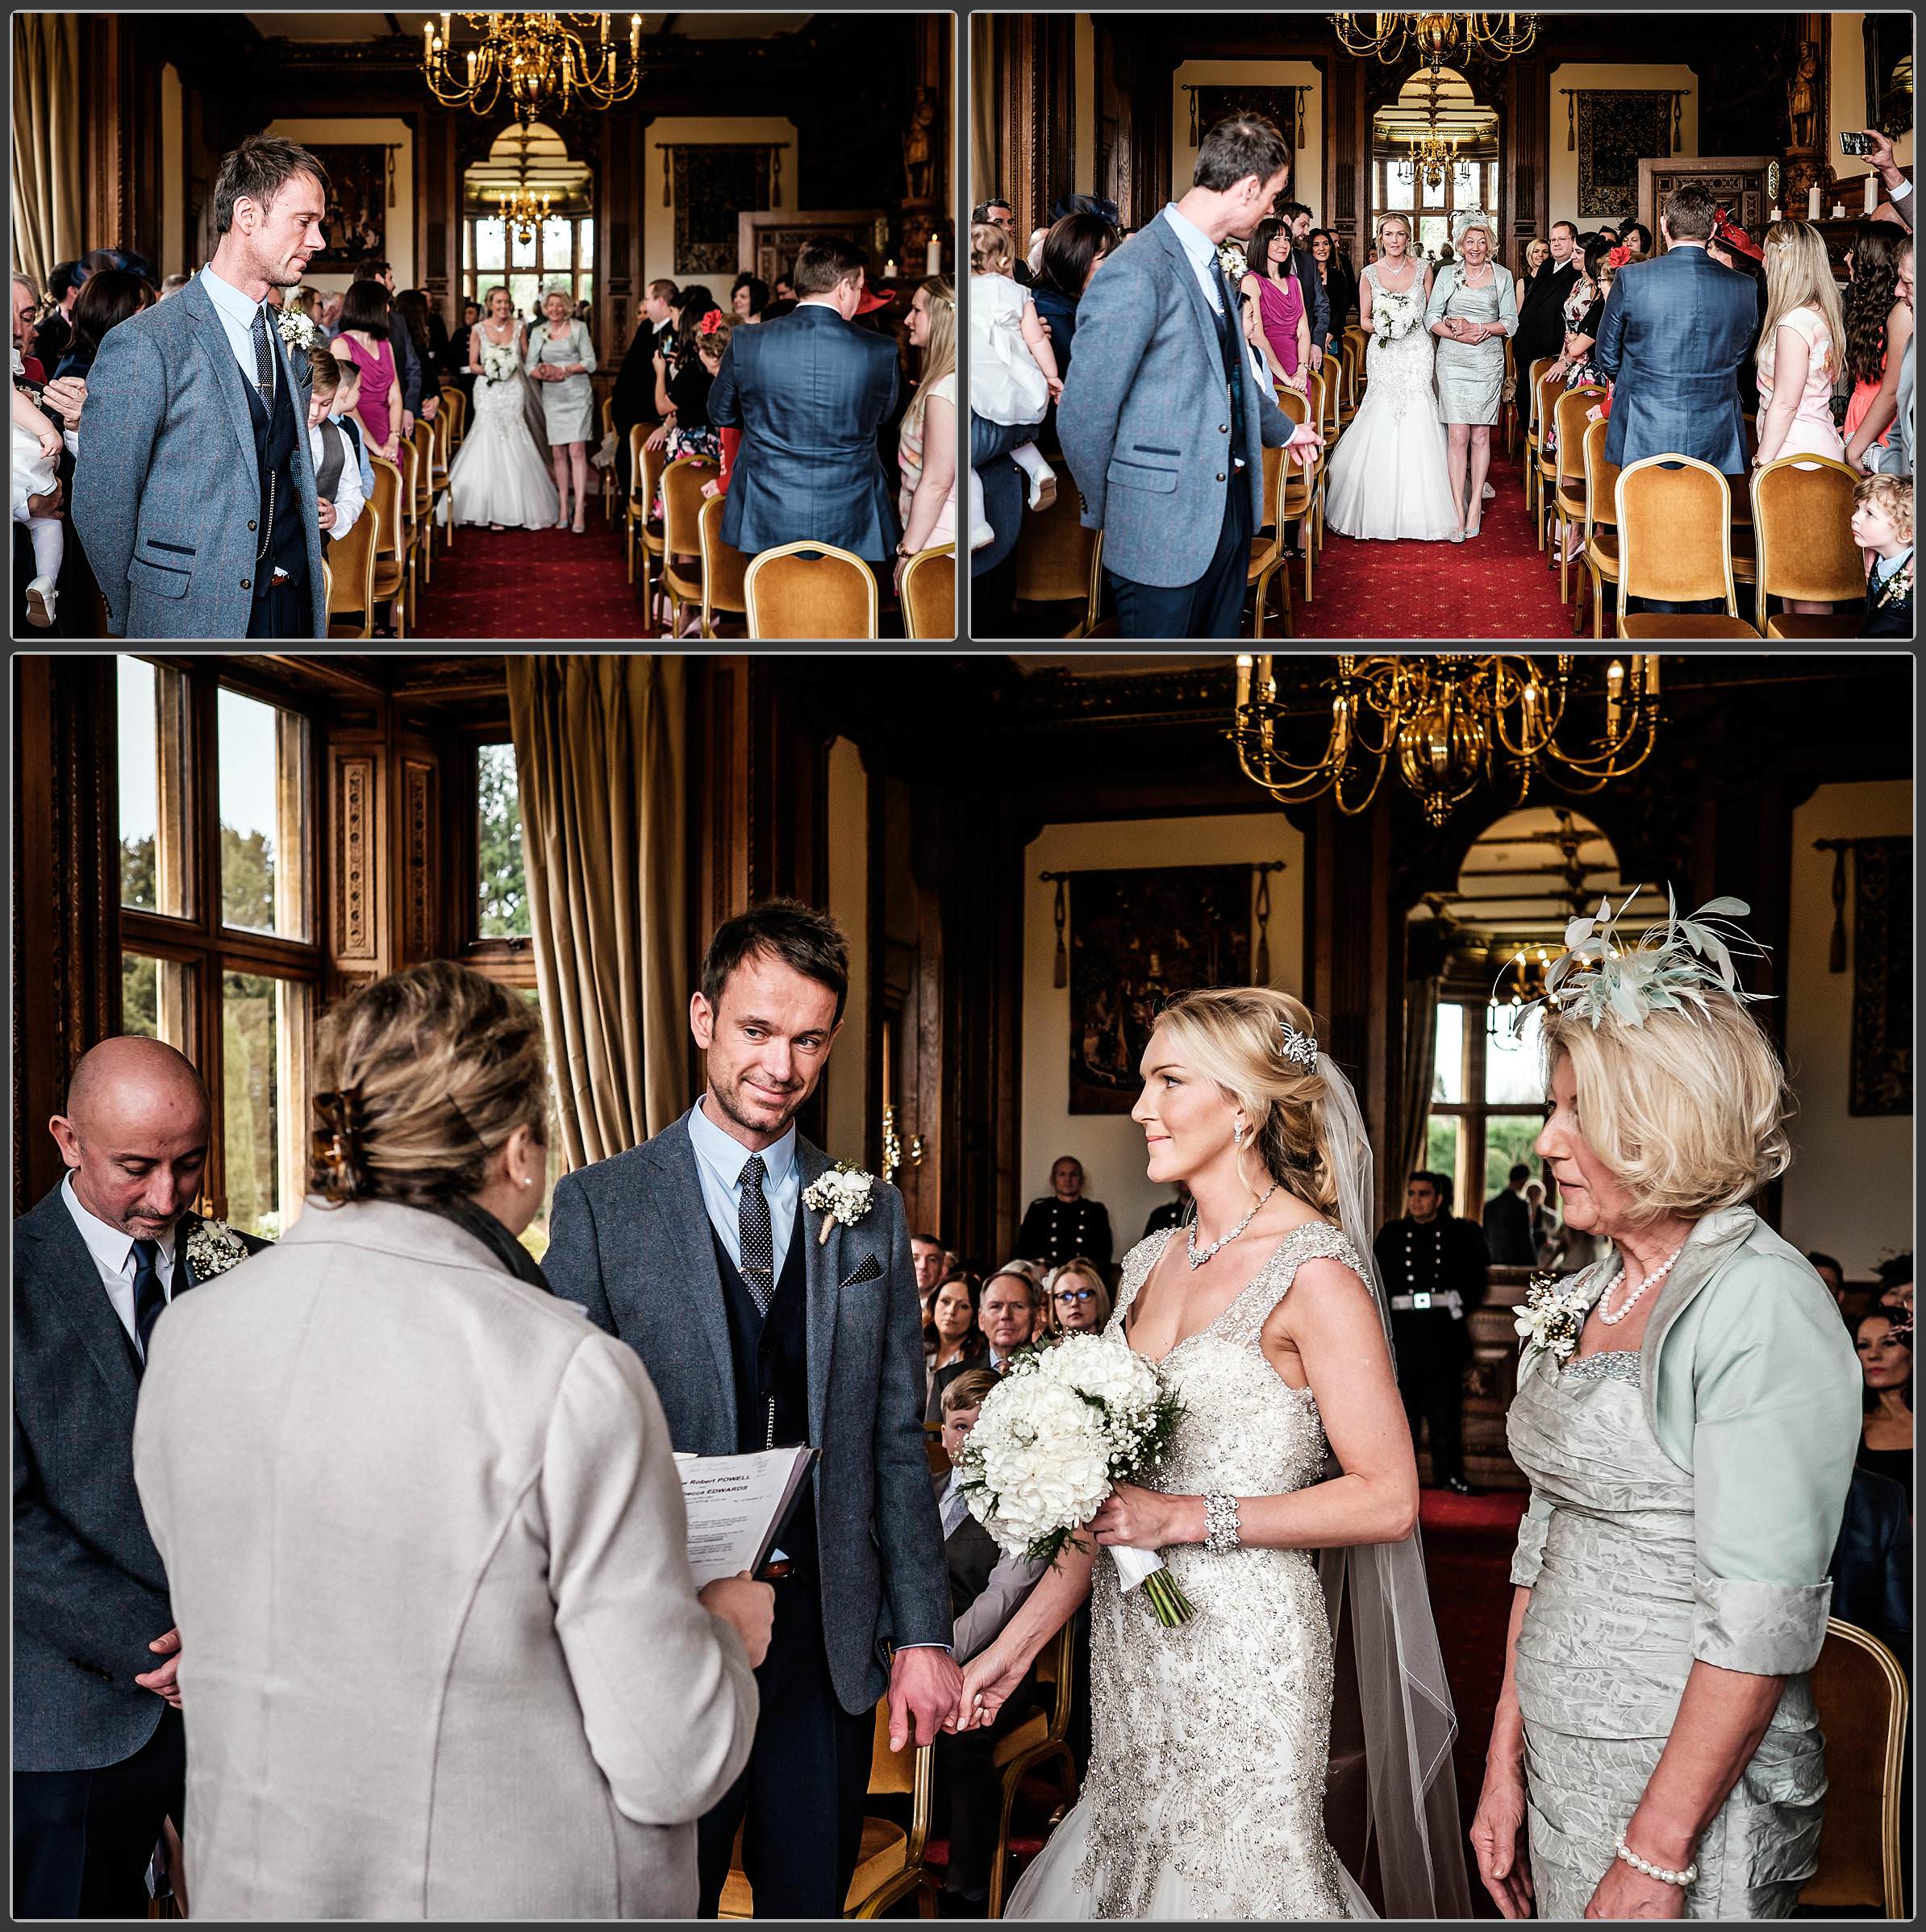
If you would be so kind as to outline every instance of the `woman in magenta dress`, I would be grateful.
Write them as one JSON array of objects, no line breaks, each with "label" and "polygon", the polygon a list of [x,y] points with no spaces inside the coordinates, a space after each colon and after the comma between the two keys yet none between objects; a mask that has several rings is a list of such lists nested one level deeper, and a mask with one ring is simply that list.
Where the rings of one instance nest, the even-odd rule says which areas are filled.
[{"label": "woman in magenta dress", "polygon": [[381,282],[367,278],[352,283],[344,296],[338,335],[332,346],[336,356],[352,362],[361,375],[359,400],[353,412],[367,436],[369,452],[394,460],[398,438],[400,399],[397,386],[387,294]]},{"label": "woman in magenta dress", "polygon": [[1310,323],[1303,294],[1292,266],[1290,233],[1286,223],[1270,217],[1260,223],[1246,252],[1249,268],[1240,286],[1245,307],[1245,329],[1248,338],[1262,353],[1276,382],[1303,393],[1306,387],[1310,348]]}]

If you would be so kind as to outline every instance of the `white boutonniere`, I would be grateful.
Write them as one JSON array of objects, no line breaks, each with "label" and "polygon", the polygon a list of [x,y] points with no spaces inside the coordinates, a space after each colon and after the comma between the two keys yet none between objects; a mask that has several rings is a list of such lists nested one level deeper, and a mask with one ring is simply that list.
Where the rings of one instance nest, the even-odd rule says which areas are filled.
[{"label": "white boutonniere", "polygon": [[1523,1341],[1519,1372],[1521,1379],[1539,1353],[1549,1351],[1561,1367],[1574,1352],[1582,1330],[1587,1305],[1586,1297],[1577,1288],[1561,1294],[1558,1277],[1549,1273],[1533,1276],[1528,1287],[1525,1302],[1514,1305],[1515,1331]]},{"label": "white boutonniere", "polygon": [[315,324],[306,314],[296,309],[285,308],[278,314],[277,327],[283,342],[292,349],[304,351],[319,339],[319,332]]},{"label": "white boutonniere", "polygon": [[819,1244],[826,1243],[835,1224],[853,1226],[872,1210],[876,1176],[850,1164],[839,1161],[833,1168],[823,1173],[803,1192],[802,1202],[823,1217],[818,1238]]},{"label": "white boutonniere", "polygon": [[1219,245],[1216,252],[1220,269],[1235,291],[1239,288],[1244,276],[1250,272],[1247,257],[1242,244],[1232,239],[1228,239]]},{"label": "white boutonniere", "polygon": [[205,1283],[248,1259],[250,1251],[238,1232],[219,1220],[199,1220],[194,1223],[186,1237],[186,1256],[197,1283]]}]

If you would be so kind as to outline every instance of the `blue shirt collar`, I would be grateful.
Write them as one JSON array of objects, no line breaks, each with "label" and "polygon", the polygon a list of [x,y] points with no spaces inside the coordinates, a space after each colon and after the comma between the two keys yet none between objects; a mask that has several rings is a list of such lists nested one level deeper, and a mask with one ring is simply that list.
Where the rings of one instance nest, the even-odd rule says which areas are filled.
[{"label": "blue shirt collar", "polygon": [[[688,1117],[690,1139],[698,1157],[729,1189],[739,1186],[742,1169],[751,1151],[711,1121],[698,1100]],[[797,1131],[793,1122],[781,1139],[761,1153],[765,1166],[765,1190],[773,1195],[787,1181],[797,1163]]]},{"label": "blue shirt collar", "polygon": [[255,315],[263,304],[253,302],[215,273],[210,264],[202,269],[200,280],[218,310],[246,330],[251,331]]},{"label": "blue shirt collar", "polygon": [[1908,546],[1891,560],[1874,556],[1874,569],[1878,581],[1882,584],[1910,561],[1913,555],[1912,546]]},{"label": "blue shirt collar", "polygon": [[1217,249],[1207,235],[1181,213],[1175,201],[1166,205],[1164,213],[1189,258],[1201,269],[1207,267],[1217,260]]}]

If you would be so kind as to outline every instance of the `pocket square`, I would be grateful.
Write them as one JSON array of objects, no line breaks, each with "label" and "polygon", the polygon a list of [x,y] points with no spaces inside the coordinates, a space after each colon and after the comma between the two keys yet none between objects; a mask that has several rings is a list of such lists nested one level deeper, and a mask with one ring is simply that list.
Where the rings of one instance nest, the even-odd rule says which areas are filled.
[{"label": "pocket square", "polygon": [[842,1288],[863,1285],[881,1278],[885,1271],[878,1257],[873,1253],[865,1256],[860,1265],[838,1285]]}]

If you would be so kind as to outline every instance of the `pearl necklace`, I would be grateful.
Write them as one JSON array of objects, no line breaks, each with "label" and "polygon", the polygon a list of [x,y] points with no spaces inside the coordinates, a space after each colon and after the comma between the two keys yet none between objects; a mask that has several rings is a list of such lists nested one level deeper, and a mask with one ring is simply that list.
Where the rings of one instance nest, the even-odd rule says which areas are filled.
[{"label": "pearl necklace", "polygon": [[1186,1259],[1190,1267],[1194,1270],[1207,1264],[1219,1252],[1244,1232],[1278,1187],[1274,1181],[1245,1216],[1225,1235],[1200,1251],[1196,1245],[1196,1222],[1190,1222],[1186,1238]]},{"label": "pearl necklace", "polygon": [[1682,1243],[1657,1268],[1646,1274],[1640,1284],[1615,1314],[1609,1311],[1606,1305],[1609,1294],[1609,1286],[1601,1293],[1597,1310],[1600,1321],[1607,1326],[1615,1326],[1627,1318],[1638,1302],[1651,1288],[1665,1279],[1682,1255],[1686,1243]]}]

